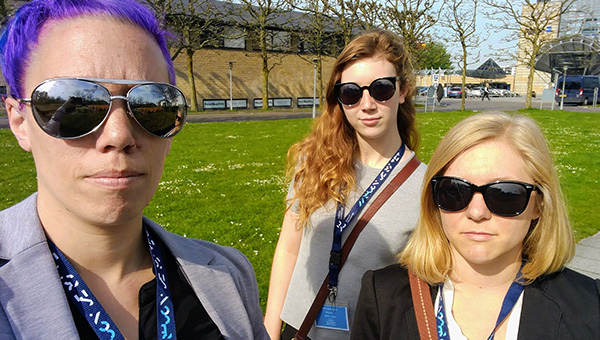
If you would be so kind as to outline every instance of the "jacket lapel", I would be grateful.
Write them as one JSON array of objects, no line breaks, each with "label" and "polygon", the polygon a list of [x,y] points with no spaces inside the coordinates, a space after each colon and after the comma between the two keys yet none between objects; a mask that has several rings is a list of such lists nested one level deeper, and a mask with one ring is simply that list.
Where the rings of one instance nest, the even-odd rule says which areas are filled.
[{"label": "jacket lapel", "polygon": [[73,321],[70,309],[59,280],[58,274],[46,243],[41,243],[12,259],[0,269],[0,300],[10,322],[14,332],[24,339],[42,339],[46,338],[63,339],[78,339],[78,334]]},{"label": "jacket lapel", "polygon": [[26,200],[4,212],[0,219],[0,239],[1,245],[0,258],[7,261],[0,269],[0,301],[14,333],[18,334],[18,338],[29,339],[42,339],[46,338],[65,339],[78,339],[78,334],[71,315],[70,309],[60,282],[58,274],[37,215],[36,204],[36,195],[32,195]]},{"label": "jacket lapel", "polygon": [[523,304],[519,326],[518,339],[541,339],[548,340],[557,339],[558,334],[558,330],[562,316],[561,309],[557,303],[546,295],[542,286],[544,286],[534,282],[530,285],[525,287],[523,299]]}]

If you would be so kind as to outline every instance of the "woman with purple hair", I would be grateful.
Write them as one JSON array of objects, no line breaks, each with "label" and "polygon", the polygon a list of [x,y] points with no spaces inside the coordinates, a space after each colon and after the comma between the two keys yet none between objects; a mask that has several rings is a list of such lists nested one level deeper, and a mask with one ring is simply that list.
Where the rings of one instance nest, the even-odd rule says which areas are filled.
[{"label": "woman with purple hair", "polygon": [[158,187],[172,139],[184,126],[187,110],[184,94],[174,85],[174,69],[165,40],[166,34],[151,10],[132,0],[35,0],[23,5],[7,23],[0,38],[0,63],[11,93],[4,99],[11,129],[22,149],[32,153],[37,175],[37,191],[20,203],[0,212],[0,339],[238,339],[269,339],[262,322],[255,276],[248,260],[238,251],[203,241],[184,238],[169,232],[142,214]]}]

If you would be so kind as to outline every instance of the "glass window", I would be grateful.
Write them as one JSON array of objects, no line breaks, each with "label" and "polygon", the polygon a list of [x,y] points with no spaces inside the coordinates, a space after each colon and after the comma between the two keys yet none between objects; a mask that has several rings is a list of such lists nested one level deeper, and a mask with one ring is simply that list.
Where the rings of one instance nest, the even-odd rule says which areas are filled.
[{"label": "glass window", "polygon": [[223,46],[226,48],[245,49],[245,39],[243,31],[239,29],[232,27],[225,28]]}]

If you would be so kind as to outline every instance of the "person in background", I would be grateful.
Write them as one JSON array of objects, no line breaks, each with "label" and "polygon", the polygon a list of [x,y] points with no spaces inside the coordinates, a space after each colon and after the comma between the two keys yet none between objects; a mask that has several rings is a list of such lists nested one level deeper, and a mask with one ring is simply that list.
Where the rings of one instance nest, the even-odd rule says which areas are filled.
[{"label": "person in background", "polygon": [[437,322],[437,339],[600,339],[600,282],[564,267],[574,254],[575,244],[558,178],[545,137],[534,121],[524,116],[494,112],[474,115],[460,122],[445,135],[434,152],[425,175],[419,222],[400,258],[400,263],[375,271],[369,271],[364,275],[353,326],[352,339],[419,339],[418,316],[423,314],[420,302],[411,300],[411,294],[418,291],[409,282],[409,270],[422,281],[433,302],[431,317]]},{"label": "person in background", "polygon": [[441,100],[443,99],[444,95],[444,87],[439,83],[436,89],[436,95],[438,103],[439,104],[441,104]]},{"label": "person in background", "polygon": [[[415,122],[415,111],[412,99],[415,86],[409,56],[399,37],[389,31],[375,31],[358,36],[345,47],[335,62],[326,95],[326,108],[307,137],[292,147],[288,154],[288,165],[292,180],[287,198],[288,205],[273,261],[265,320],[267,330],[273,339],[279,339],[282,328],[282,321],[286,323],[283,339],[290,339],[301,325],[323,281],[328,274],[332,277],[330,262],[335,266],[336,245],[345,240],[368,205],[363,205],[361,210],[358,200],[372,194],[377,197],[390,180],[378,184],[379,190],[373,190],[374,179],[396,176],[415,156],[418,138]],[[322,314],[308,334],[311,339],[348,339],[359,289],[360,278],[367,269],[383,267],[396,261],[395,256],[401,249],[409,232],[413,229],[418,213],[418,205],[415,199],[420,193],[421,180],[426,167],[422,163],[371,219],[359,236],[335,282],[329,285],[330,293],[326,306],[335,304],[339,317]]]},{"label": "person in background", "polygon": [[491,100],[489,96],[490,91],[490,87],[489,83],[486,83],[486,84],[482,89],[483,92],[482,101],[486,98],[489,100]]},{"label": "person in background", "polygon": [[0,57],[3,74],[11,89],[5,101],[10,127],[20,146],[33,155],[37,177],[37,192],[16,205],[0,212],[0,339],[247,339],[269,339],[262,321],[255,276],[247,259],[236,250],[171,234],[142,214],[158,187],[172,139],[183,127],[186,116],[186,101],[181,91],[174,86],[174,70],[165,39],[166,34],[151,11],[133,0],[34,0],[21,6],[5,26],[0,39]]}]

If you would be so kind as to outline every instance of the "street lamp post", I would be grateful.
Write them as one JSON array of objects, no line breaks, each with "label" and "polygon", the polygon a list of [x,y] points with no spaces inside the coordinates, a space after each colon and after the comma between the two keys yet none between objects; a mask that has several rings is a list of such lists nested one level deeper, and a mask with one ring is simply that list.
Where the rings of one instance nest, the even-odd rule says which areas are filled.
[{"label": "street lamp post", "polygon": [[232,86],[232,74],[233,64],[236,62],[230,61],[228,62],[229,66],[229,74],[230,100],[230,111],[233,111],[233,105]]},{"label": "street lamp post", "polygon": [[[559,73],[557,72],[555,73],[554,74],[554,85],[553,87],[554,93],[555,95],[557,91],[558,81]],[[551,106],[551,110],[554,110],[555,100],[555,98],[553,98],[552,102],[551,100],[552,105]],[[553,70],[554,72],[554,69]]]},{"label": "street lamp post", "polygon": [[568,67],[567,66],[563,66],[563,72],[564,70],[562,86],[561,98],[561,102],[560,109],[563,110],[565,94],[565,92],[566,76]]},{"label": "street lamp post", "polygon": [[313,92],[313,101],[312,118],[314,119],[316,116],[316,93],[317,71],[318,59],[316,58],[312,59],[312,60],[314,67],[314,73]]}]

